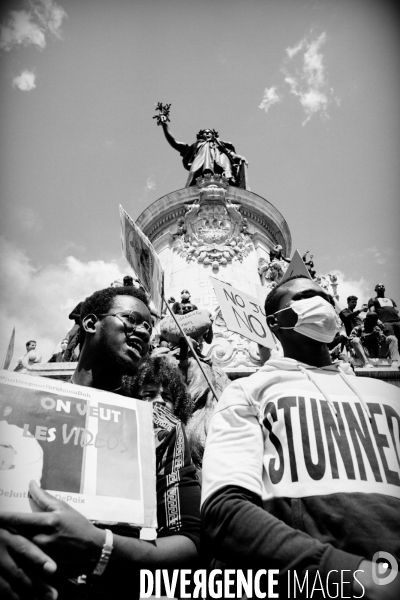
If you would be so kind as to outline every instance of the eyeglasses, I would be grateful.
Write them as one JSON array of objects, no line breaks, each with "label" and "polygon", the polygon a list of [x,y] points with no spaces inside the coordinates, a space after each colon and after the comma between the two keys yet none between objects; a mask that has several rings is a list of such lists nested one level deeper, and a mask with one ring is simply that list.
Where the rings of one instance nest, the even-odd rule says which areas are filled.
[{"label": "eyeglasses", "polygon": [[152,326],[148,322],[143,320],[142,316],[134,311],[129,312],[124,312],[108,313],[98,314],[99,317],[112,316],[116,317],[126,326],[129,324],[134,332],[138,327],[142,327],[150,336],[152,332]]}]

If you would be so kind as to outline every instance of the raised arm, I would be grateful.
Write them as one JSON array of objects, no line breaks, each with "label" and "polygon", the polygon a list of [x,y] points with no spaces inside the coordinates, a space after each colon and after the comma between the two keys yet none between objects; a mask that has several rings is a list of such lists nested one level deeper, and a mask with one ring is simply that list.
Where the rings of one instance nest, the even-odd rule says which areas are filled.
[{"label": "raised arm", "polygon": [[184,151],[187,146],[188,145],[181,142],[178,142],[173,136],[170,131],[165,116],[161,115],[160,118],[161,125],[165,136],[169,144],[176,150],[181,153]]}]

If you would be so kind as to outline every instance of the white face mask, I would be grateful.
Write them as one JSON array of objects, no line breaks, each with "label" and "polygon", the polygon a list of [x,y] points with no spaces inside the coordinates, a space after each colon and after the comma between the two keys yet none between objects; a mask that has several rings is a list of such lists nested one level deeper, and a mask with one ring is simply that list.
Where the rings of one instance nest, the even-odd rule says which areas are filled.
[{"label": "white face mask", "polygon": [[336,332],[341,328],[341,322],[335,311],[334,307],[321,296],[312,296],[314,297],[293,301],[289,306],[274,313],[276,314],[285,310],[292,309],[298,316],[298,320],[294,327],[279,327],[282,329],[292,329],[303,335],[320,342],[329,343],[334,339]]}]

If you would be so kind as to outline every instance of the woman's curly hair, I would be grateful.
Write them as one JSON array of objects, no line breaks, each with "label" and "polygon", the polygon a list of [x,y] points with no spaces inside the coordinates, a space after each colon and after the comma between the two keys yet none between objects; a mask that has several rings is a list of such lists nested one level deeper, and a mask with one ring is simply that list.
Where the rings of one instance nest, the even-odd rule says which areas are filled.
[{"label": "woman's curly hair", "polygon": [[131,395],[137,396],[140,389],[144,384],[154,383],[169,389],[174,403],[174,415],[180,419],[185,425],[193,410],[193,403],[182,374],[178,366],[174,360],[164,356],[156,356],[148,359],[141,365],[136,375],[130,379],[129,384]]}]

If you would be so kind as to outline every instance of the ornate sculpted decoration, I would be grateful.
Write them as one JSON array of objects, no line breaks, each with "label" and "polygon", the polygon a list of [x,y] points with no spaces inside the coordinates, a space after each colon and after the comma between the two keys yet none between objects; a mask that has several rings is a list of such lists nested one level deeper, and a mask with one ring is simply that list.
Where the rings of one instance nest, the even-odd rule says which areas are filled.
[{"label": "ornate sculpted decoration", "polygon": [[226,197],[227,180],[221,176],[207,175],[196,180],[199,188],[199,198],[195,200],[193,204],[185,205],[186,212],[183,218],[179,220],[177,232],[175,236],[174,249],[189,262],[196,261],[205,265],[211,265],[213,270],[218,271],[219,267],[235,260],[241,261],[253,248],[247,222],[240,212],[240,205],[231,203]]},{"label": "ornate sculpted decoration", "polygon": [[258,271],[262,281],[264,281],[268,284],[276,284],[280,282],[282,278],[288,267],[288,263],[286,261],[273,259],[273,260],[269,262],[264,258],[260,258],[258,262]]},{"label": "ornate sculpted decoration", "polygon": [[214,336],[213,340],[206,353],[206,357],[212,359],[214,364],[222,368],[245,370],[249,369],[259,368],[261,364],[258,348],[256,343],[249,340],[237,333],[232,332],[227,328],[221,312],[217,307],[213,326]]}]

